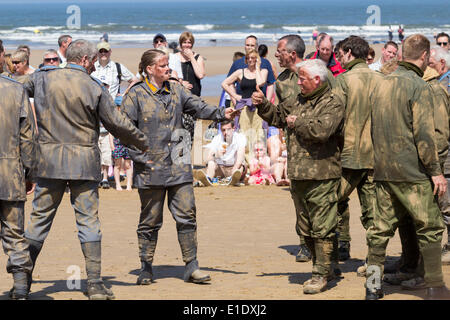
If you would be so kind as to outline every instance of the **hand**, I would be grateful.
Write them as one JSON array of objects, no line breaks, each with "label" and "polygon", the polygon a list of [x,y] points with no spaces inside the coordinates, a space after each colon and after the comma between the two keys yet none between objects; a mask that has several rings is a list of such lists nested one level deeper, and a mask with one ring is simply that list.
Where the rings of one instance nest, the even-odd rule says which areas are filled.
[{"label": "hand", "polygon": [[192,60],[194,59],[194,55],[191,49],[183,49],[182,52],[184,56],[188,58],[188,60]]},{"label": "hand", "polygon": [[436,192],[440,198],[444,194],[447,190],[447,181],[443,175],[439,175],[439,176],[431,176],[434,186],[433,194],[436,195]]},{"label": "hand", "polygon": [[182,84],[185,88],[189,90],[193,88],[193,85],[187,81],[184,81],[183,79]]},{"label": "hand", "polygon": [[238,115],[239,115],[241,111],[239,110],[234,110],[236,109],[229,107],[231,108],[226,108],[225,113],[225,118],[229,120],[235,119],[234,118]]},{"label": "hand", "polygon": [[294,128],[294,124],[297,118],[298,117],[294,115],[290,115],[286,117],[286,121],[289,128]]},{"label": "hand", "polygon": [[31,194],[35,191],[36,183],[32,183],[28,181],[26,181],[26,193],[27,195]]},{"label": "hand", "polygon": [[265,98],[264,94],[261,90],[259,86],[256,86],[256,91],[254,92],[253,93],[251,97],[253,106],[254,105],[258,105],[262,104]]},{"label": "hand", "polygon": [[261,59],[258,55],[256,63],[256,68],[259,69],[260,69],[261,63]]}]

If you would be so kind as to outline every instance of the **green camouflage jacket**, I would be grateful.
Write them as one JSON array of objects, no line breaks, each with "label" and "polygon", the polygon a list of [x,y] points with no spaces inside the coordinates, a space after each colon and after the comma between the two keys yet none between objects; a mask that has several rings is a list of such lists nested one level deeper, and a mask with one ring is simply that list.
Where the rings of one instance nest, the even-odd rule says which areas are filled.
[{"label": "green camouflage jacket", "polygon": [[290,98],[297,97],[301,90],[298,84],[298,76],[297,72],[294,72],[289,69],[285,69],[282,73],[279,74],[275,83],[275,90],[278,101],[278,103],[282,103],[286,100]]},{"label": "green camouflage jacket", "polygon": [[429,179],[430,177],[442,174],[439,162],[434,136],[435,129],[433,115],[433,96],[429,85],[421,78],[423,73],[417,66],[401,61],[397,70],[384,78],[376,86],[369,97],[373,106],[372,111],[372,140],[374,148],[374,179],[380,181],[411,182]]},{"label": "green camouflage jacket", "polygon": [[9,78],[0,76],[0,141],[0,179],[1,183],[0,190],[0,200],[13,201],[26,201],[25,178],[31,180],[30,174],[35,165],[36,156],[35,149],[35,133],[34,119],[28,97],[21,84]]},{"label": "green camouflage jacket", "polygon": [[[297,99],[290,99],[275,107],[266,98],[261,105],[257,105],[259,115],[272,126],[286,128],[287,132],[288,166],[287,164],[289,178],[295,180],[320,180],[341,178],[341,168],[340,155],[342,144],[342,132],[344,109],[341,99],[332,92],[327,82],[308,96],[298,95]],[[286,121],[286,109],[291,109],[291,114],[297,116],[295,123],[295,128],[288,128]]]},{"label": "green camouflage jacket", "polygon": [[335,92],[342,98],[345,108],[344,133],[344,145],[341,155],[342,167],[352,169],[373,169],[373,148],[371,138],[371,105],[369,101],[369,94],[373,90],[375,85],[380,81],[383,76],[381,73],[377,73],[369,68],[364,60],[360,59],[356,59],[344,66],[347,71],[337,76]]},{"label": "green camouflage jacket", "polygon": [[442,169],[443,169],[445,174],[448,170],[444,170],[444,166],[448,169],[450,160],[448,157],[449,141],[450,130],[449,129],[449,112],[450,102],[449,95],[446,89],[442,86],[438,80],[440,75],[432,68],[428,67],[423,77],[422,77],[430,86],[432,91],[434,102],[434,113],[435,135],[435,140]]},{"label": "green camouflage jacket", "polygon": [[120,139],[121,143],[133,145],[141,149],[147,150],[147,137],[130,122],[116,107],[108,91],[96,80],[88,75],[85,69],[78,65],[68,64],[65,68],[53,67],[44,67],[31,74],[28,81],[24,85],[31,98],[33,96],[39,133],[38,140],[39,145],[37,171],[36,177],[55,179],[80,180],[101,180],[101,170],[100,153],[98,145],[100,120],[108,131],[114,136]]},{"label": "green camouflage jacket", "polygon": [[208,105],[198,97],[192,94],[178,83],[166,82],[162,88],[158,89],[150,83],[144,82],[137,82],[123,99],[122,109],[135,125],[147,135],[150,151],[145,153],[129,148],[130,155],[134,162],[134,185],[138,188],[147,188],[151,186],[171,186],[193,181],[191,161],[191,140],[189,132],[182,125],[182,113],[187,113],[200,119],[221,120],[225,119],[224,109]]}]

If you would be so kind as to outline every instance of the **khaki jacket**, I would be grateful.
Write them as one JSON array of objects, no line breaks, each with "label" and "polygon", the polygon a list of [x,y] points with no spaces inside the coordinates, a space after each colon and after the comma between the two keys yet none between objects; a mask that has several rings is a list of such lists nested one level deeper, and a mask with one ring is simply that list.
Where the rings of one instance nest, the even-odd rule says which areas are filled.
[{"label": "khaki jacket", "polygon": [[225,119],[224,109],[208,105],[198,97],[192,94],[178,83],[166,82],[163,88],[158,89],[150,83],[144,82],[137,82],[124,98],[122,105],[123,111],[136,126],[146,134],[151,151],[145,153],[129,148],[130,154],[134,162],[134,185],[138,188],[148,188],[152,186],[159,186],[166,187],[193,181],[191,161],[191,138],[189,132],[182,126],[182,113],[187,113],[200,119],[221,120]]},{"label": "khaki jacket", "polygon": [[36,148],[34,119],[28,97],[21,84],[9,78],[0,76],[0,151],[0,200],[13,201],[25,201],[26,197],[25,178],[32,181],[31,172],[35,165],[36,158],[35,147]]},{"label": "khaki jacket", "polygon": [[372,140],[374,148],[374,180],[400,182],[411,182],[430,179],[430,176],[442,175],[435,140],[435,128],[433,114],[433,95],[429,85],[421,78],[423,73],[416,65],[400,62],[396,71],[385,77],[377,84],[370,97],[370,101],[373,105],[372,112]]},{"label": "khaki jacket", "polygon": [[130,122],[116,107],[107,90],[96,80],[88,75],[85,69],[78,65],[68,64],[65,68],[53,67],[44,67],[31,74],[24,85],[31,98],[33,96],[39,133],[38,140],[39,145],[38,152],[37,177],[56,179],[101,181],[101,170],[100,153],[98,145],[100,119],[106,129],[124,144],[134,145],[141,149],[147,149],[147,137]]},{"label": "khaki jacket", "polygon": [[373,169],[373,149],[371,137],[371,105],[369,100],[369,96],[376,84],[380,82],[383,76],[382,74],[369,69],[365,61],[361,59],[355,59],[344,67],[348,70],[337,77],[335,90],[342,98],[345,108],[344,133],[344,145],[341,155],[342,167],[352,169]]},{"label": "khaki jacket", "polygon": [[[259,115],[272,126],[286,128],[287,132],[288,166],[287,164],[289,178],[295,180],[320,180],[341,178],[341,167],[340,154],[342,146],[342,132],[344,109],[341,99],[332,92],[327,82],[308,97],[302,95],[275,106],[265,99],[263,103],[257,106]],[[287,110],[290,110],[290,114],[297,116],[295,123],[295,128],[288,128],[286,121]]]}]

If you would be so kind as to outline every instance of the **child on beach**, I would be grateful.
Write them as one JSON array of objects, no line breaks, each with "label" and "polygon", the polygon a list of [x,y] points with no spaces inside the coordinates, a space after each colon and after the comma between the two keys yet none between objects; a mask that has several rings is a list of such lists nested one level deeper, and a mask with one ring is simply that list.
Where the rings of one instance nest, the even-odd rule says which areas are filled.
[{"label": "child on beach", "polygon": [[270,158],[267,154],[265,145],[261,142],[259,142],[254,145],[253,156],[250,160],[249,165],[250,172],[250,176],[246,182],[250,185],[269,185],[275,183],[273,176],[271,174],[271,165]]},{"label": "child on beach", "polygon": [[128,152],[128,149],[121,144],[119,139],[115,138],[110,134],[110,139],[112,154],[114,161],[114,178],[116,186],[116,190],[121,191],[123,190],[121,186],[121,177],[120,172],[122,167],[126,174],[126,190],[131,192],[132,188],[132,182],[133,168],[131,163],[131,159]]}]

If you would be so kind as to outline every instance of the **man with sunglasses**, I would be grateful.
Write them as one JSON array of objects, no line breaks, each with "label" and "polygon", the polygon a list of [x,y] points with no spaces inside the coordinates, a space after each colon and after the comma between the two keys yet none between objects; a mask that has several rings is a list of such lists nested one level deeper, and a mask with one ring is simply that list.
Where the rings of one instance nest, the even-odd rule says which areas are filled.
[{"label": "man with sunglasses", "polygon": [[450,37],[447,33],[443,32],[440,32],[436,37],[436,44],[447,50],[447,51],[450,50],[450,46],[449,41],[450,43]]},{"label": "man with sunglasses", "polygon": [[[182,79],[183,75],[181,67],[181,62],[177,54],[169,53],[169,68],[174,71],[175,71],[178,77],[179,81],[180,81],[184,80]],[[168,45],[166,37],[163,34],[159,33],[154,36],[153,41],[153,48],[158,49],[162,47],[168,48]]]},{"label": "man with sunglasses", "polygon": [[59,65],[61,62],[56,50],[52,49],[50,49],[46,51],[43,56],[43,63],[38,67],[47,66],[59,66]]}]

